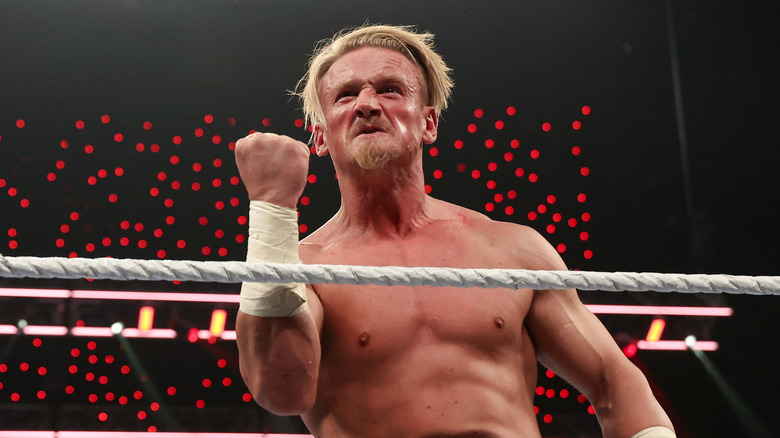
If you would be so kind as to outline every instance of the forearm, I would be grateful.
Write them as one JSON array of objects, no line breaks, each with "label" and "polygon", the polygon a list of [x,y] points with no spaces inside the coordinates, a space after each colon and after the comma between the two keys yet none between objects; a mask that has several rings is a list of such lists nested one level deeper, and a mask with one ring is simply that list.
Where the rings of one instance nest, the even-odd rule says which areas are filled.
[{"label": "forearm", "polygon": [[634,365],[629,363],[621,366],[619,371],[613,371],[609,380],[605,380],[590,400],[594,407],[605,438],[628,438],[650,427],[661,426],[673,431],[672,423],[653,395],[645,377]]},{"label": "forearm", "polygon": [[256,402],[266,409],[278,415],[296,415],[309,411],[315,400],[320,357],[320,345],[318,331],[310,310],[291,317],[256,317],[239,311],[237,319],[236,332],[239,351],[241,374]]}]

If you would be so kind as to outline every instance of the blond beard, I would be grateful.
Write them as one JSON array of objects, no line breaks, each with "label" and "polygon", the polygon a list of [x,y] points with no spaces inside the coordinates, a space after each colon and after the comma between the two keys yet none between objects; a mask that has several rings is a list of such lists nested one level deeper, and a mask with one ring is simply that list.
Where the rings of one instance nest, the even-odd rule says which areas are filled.
[{"label": "blond beard", "polygon": [[399,151],[395,149],[390,149],[382,147],[378,141],[374,140],[369,140],[358,147],[356,151],[350,156],[350,162],[355,165],[364,170],[375,170],[383,168],[390,162],[399,156]]}]

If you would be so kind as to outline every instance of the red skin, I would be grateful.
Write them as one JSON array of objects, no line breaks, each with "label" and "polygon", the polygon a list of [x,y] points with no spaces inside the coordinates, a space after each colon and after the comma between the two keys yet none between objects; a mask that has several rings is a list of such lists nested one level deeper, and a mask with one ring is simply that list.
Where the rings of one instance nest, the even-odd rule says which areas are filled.
[{"label": "red skin", "polygon": [[[580,389],[595,407],[605,437],[628,437],[645,428],[658,425],[673,427],[654,398],[643,375],[628,361],[599,321],[581,304],[574,290],[554,291],[326,285],[309,285],[309,311],[290,318],[260,318],[238,312],[237,333],[242,374],[257,402],[277,414],[299,414],[316,437],[540,437],[533,409],[537,359]],[[330,221],[298,245],[304,263],[492,268],[567,269],[557,253],[539,234],[526,226],[492,221],[483,215],[424,195],[421,145],[435,141],[438,122],[435,110],[423,104],[424,88],[417,68],[399,53],[379,48],[360,48],[338,59],[322,79],[319,91],[326,120],[314,128],[314,142],[318,155],[330,154],[338,173],[343,205]],[[306,176],[301,142],[267,134],[255,134],[237,144],[237,162],[251,198],[294,207]],[[372,141],[381,149],[392,152],[393,159],[377,169],[362,169],[350,158]],[[291,189],[273,188],[280,183]]]}]

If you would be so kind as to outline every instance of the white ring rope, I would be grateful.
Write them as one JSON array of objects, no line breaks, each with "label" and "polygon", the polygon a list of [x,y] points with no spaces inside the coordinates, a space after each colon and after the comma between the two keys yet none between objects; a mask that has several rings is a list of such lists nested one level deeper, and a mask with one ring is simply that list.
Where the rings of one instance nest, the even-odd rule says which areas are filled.
[{"label": "white ring rope", "polygon": [[690,274],[635,273],[623,272],[609,273],[586,271],[543,271],[515,269],[467,269],[420,267],[279,264],[275,263],[259,264],[233,261],[221,262],[122,259],[104,258],[97,259],[73,258],[5,257],[0,253],[0,277],[13,278],[39,278],[137,280],[191,281],[206,282],[237,283],[245,281],[286,283],[290,282],[362,285],[369,284],[388,286],[437,286],[522,289],[529,288],[536,290],[576,288],[580,290],[681,292],[686,293],[720,293],[766,295],[780,295],[780,276],[745,276]]}]

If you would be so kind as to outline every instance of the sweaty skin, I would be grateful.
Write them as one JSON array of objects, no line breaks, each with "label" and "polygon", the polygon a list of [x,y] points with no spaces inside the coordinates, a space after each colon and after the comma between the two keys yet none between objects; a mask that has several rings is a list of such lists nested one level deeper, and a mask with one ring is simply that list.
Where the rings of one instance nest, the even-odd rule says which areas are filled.
[{"label": "sweaty skin", "polygon": [[[532,299],[532,291],[421,287],[417,288],[399,287],[317,285],[314,289],[321,303],[324,316],[321,328],[322,355],[316,404],[303,418],[316,437],[406,437],[461,436],[492,437],[539,436],[532,402],[536,379],[536,358],[528,332],[523,323]],[[404,237],[359,238],[329,223],[299,245],[304,263],[502,268],[532,265],[537,255],[508,247],[504,234],[508,224],[497,225],[482,215],[430,198],[432,215]]]},{"label": "sweaty skin", "polygon": [[[281,415],[300,414],[316,438],[493,438],[540,437],[533,407],[537,360],[576,386],[593,404],[605,438],[626,438],[650,426],[672,427],[640,371],[629,362],[597,319],[583,306],[574,290],[555,291],[330,285],[307,286],[309,311],[289,318],[259,318],[239,312],[236,326],[242,376],[260,405]],[[424,85],[417,67],[397,51],[365,46],[340,57],[322,78],[318,89],[325,119],[314,126],[314,145],[318,155],[331,157],[338,175],[342,206],[333,218],[298,245],[303,263],[567,270],[557,252],[536,231],[521,225],[496,222],[479,213],[426,196],[422,163],[422,146],[436,141],[438,121],[434,108],[426,106]],[[237,165],[251,198],[294,207],[306,178],[306,146],[286,137],[256,133],[236,143]],[[269,183],[269,176],[283,186],[285,191]]]}]

